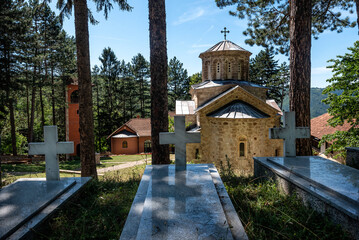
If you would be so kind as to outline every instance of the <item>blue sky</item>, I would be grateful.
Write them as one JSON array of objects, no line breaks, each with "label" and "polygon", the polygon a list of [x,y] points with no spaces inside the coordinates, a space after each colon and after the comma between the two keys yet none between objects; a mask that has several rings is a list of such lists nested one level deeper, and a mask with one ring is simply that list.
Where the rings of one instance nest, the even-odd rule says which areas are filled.
[{"label": "blue sky", "polygon": [[[216,6],[214,0],[166,0],[167,40],[168,58],[177,57],[188,71],[189,75],[201,71],[201,61],[198,55],[223,39],[223,34],[219,33],[225,26],[230,32],[226,38],[251,52],[253,57],[263,48],[255,46],[252,47],[244,43],[245,37],[242,33],[247,27],[246,20],[241,20],[228,14],[228,10],[233,10],[234,6],[220,9]],[[115,5],[109,15],[108,21],[104,19],[103,13],[97,13],[95,6],[92,1],[88,1],[96,19],[101,22],[97,25],[89,25],[90,39],[90,51],[91,65],[100,65],[99,57],[105,47],[111,47],[118,59],[128,62],[140,52],[149,61],[148,0],[129,0],[130,5],[135,8],[130,12],[123,12]],[[345,53],[348,47],[353,46],[354,41],[358,40],[357,28],[347,28],[340,34],[328,31],[321,34],[318,40],[312,40],[312,87],[327,87],[326,79],[332,77],[331,70],[325,67],[329,65],[327,61]],[[64,28],[70,35],[74,35],[74,18],[64,20]],[[279,62],[288,61],[288,57],[281,55],[276,55]],[[351,20],[355,20],[355,14],[344,13],[350,16]],[[55,0],[51,4],[54,10]]]}]

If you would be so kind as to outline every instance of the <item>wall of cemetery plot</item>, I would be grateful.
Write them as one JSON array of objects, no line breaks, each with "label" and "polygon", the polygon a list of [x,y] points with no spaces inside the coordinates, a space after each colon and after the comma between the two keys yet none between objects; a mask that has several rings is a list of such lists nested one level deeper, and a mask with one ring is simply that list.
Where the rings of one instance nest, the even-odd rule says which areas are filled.
[{"label": "wall of cemetery plot", "polygon": [[202,163],[215,163],[218,167],[221,161],[226,164],[226,155],[227,155],[233,168],[248,171],[253,171],[253,157],[266,156],[283,156],[283,140],[279,139],[269,139],[269,127],[277,126],[279,121],[276,117],[261,119],[243,119],[239,121],[235,119],[220,119],[201,116],[201,146],[200,153]]}]

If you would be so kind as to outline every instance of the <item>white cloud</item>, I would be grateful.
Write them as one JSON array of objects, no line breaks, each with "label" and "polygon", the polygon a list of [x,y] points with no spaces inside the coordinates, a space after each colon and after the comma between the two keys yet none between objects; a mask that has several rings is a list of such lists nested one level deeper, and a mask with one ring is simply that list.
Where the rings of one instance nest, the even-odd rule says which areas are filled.
[{"label": "white cloud", "polygon": [[331,73],[332,69],[331,69],[324,67],[315,67],[317,68],[312,68],[311,71],[312,74],[315,75],[320,75],[325,74],[327,75]]},{"label": "white cloud", "polygon": [[180,25],[180,24],[194,20],[204,15],[205,11],[203,8],[199,7],[190,10],[181,15],[178,19],[178,20],[173,23],[175,25]]}]

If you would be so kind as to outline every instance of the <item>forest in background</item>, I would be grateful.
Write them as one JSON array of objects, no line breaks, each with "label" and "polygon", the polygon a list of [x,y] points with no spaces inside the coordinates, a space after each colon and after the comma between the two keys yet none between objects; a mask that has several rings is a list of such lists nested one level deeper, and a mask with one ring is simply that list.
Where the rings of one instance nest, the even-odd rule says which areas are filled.
[{"label": "forest in background", "polygon": [[[26,3],[22,3],[15,1],[5,1],[0,3],[0,12],[5,18],[0,19],[0,24],[7,27],[0,29],[1,86],[0,95],[0,125],[1,147],[2,153],[26,154],[28,141],[43,141],[43,125],[59,125],[59,139],[65,141],[66,87],[71,81],[77,78],[75,39],[67,35],[62,28],[61,21],[50,8],[47,3],[33,0]],[[105,138],[119,127],[130,119],[138,116],[142,118],[150,117],[150,76],[149,63],[140,52],[128,62],[119,59],[109,46],[103,50],[99,58],[101,64],[92,68],[94,122],[96,151],[101,152],[109,150],[109,141]],[[275,99],[279,106],[288,109],[289,66],[285,63],[280,64],[274,59],[275,55],[272,51],[266,48],[250,60],[250,81],[268,87],[268,98]],[[175,99],[186,100],[190,99],[189,90],[190,86],[203,80],[200,72],[190,76],[178,58],[174,57],[168,61],[168,101],[169,111],[175,111]],[[328,107],[320,101],[326,97],[321,95],[322,89],[312,89],[312,117],[324,113]]]}]

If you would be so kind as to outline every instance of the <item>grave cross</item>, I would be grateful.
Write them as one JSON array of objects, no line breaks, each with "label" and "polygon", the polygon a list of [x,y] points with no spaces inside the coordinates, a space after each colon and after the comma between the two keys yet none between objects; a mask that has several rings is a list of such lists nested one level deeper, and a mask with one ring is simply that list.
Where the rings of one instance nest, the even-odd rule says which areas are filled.
[{"label": "grave cross", "polygon": [[173,133],[165,132],[161,132],[159,136],[160,140],[160,144],[175,144],[175,158],[176,170],[186,170],[186,143],[200,143],[201,139],[200,133],[187,132],[185,128],[185,116],[174,116],[174,128],[175,132]]},{"label": "grave cross", "polygon": [[296,155],[296,139],[299,138],[310,138],[310,131],[308,127],[296,127],[295,118],[295,112],[293,111],[291,112],[284,112],[284,128],[273,128],[269,129],[269,138],[272,139],[284,139],[284,147],[283,151],[284,153],[284,157],[295,157]]},{"label": "grave cross", "polygon": [[44,142],[40,143],[34,142],[36,143],[29,143],[29,155],[34,155],[38,154],[45,155],[46,169],[46,181],[55,180],[60,180],[59,169],[59,165],[58,154],[69,154],[74,152],[74,147],[73,142],[58,142],[58,135],[57,126],[44,126]]},{"label": "grave cross", "polygon": [[226,41],[226,37],[227,33],[231,33],[230,32],[229,30],[228,32],[226,27],[223,28],[225,29],[220,32],[223,33],[224,33],[224,38]]}]

